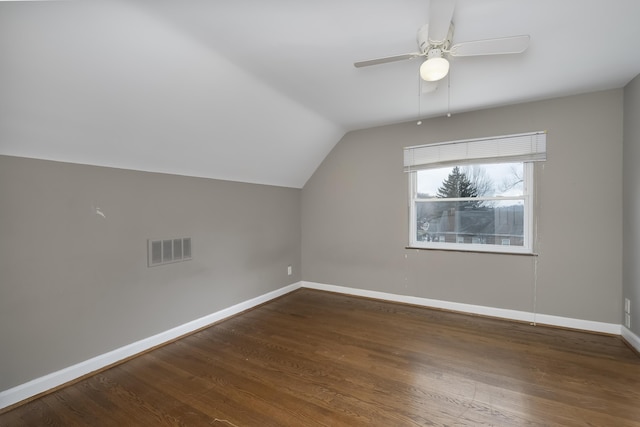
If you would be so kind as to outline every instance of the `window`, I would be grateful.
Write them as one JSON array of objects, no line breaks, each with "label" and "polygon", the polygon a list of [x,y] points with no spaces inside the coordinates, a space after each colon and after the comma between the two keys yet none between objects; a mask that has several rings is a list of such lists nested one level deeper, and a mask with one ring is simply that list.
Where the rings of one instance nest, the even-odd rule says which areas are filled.
[{"label": "window", "polygon": [[421,248],[524,253],[530,253],[533,249],[533,161],[546,160],[546,133],[537,133],[435,144],[405,148],[405,171],[409,174],[410,197],[410,246]]}]

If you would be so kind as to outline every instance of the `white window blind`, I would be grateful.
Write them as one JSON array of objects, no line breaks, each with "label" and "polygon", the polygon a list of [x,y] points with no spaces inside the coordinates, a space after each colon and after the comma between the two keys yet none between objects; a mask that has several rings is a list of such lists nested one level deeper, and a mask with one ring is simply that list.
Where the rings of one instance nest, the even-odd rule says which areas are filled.
[{"label": "white window blind", "polygon": [[405,172],[449,165],[456,165],[472,163],[507,162],[529,162],[546,160],[546,131],[494,137],[446,142],[407,147],[404,148],[404,168]]}]

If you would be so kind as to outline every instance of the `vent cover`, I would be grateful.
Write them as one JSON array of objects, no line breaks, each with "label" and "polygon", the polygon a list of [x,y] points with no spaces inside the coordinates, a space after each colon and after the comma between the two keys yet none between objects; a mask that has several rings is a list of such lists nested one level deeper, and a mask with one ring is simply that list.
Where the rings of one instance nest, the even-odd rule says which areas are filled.
[{"label": "vent cover", "polygon": [[183,261],[190,260],[192,256],[192,246],[190,237],[186,237],[182,238],[162,239],[148,239],[148,267]]}]

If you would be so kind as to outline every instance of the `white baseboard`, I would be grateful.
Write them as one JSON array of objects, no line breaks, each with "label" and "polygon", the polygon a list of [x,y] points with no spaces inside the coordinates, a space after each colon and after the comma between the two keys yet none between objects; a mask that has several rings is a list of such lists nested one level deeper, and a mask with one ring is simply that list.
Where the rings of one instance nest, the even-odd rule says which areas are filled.
[{"label": "white baseboard", "polygon": [[0,410],[7,407],[52,389],[155,347],[249,309],[291,292],[302,287],[415,305],[527,322],[558,326],[594,332],[621,335],[640,352],[640,338],[620,325],[532,313],[528,312],[444,301],[333,285],[302,281],[265,294],[136,342],[25,383],[0,392]]},{"label": "white baseboard", "polygon": [[221,310],[217,312],[189,322],[179,326],[98,356],[6,390],[0,392],[0,409],[2,409],[67,383],[83,376],[99,370],[157,346],[163,344],[229,317],[269,301],[273,299],[293,291],[301,287],[300,281],[298,282]]},{"label": "white baseboard", "polygon": [[415,297],[361,289],[302,281],[302,287],[359,296],[404,303],[433,308],[443,309],[460,312],[507,319],[552,326],[556,326],[587,331],[617,335],[621,335],[621,325],[608,323],[562,317],[515,310],[505,309],[483,306],[437,300],[419,297]]},{"label": "white baseboard", "polygon": [[576,319],[550,315],[542,314],[537,313],[535,317],[537,324],[554,326],[579,330],[615,335],[621,335],[621,325],[619,324],[606,323],[581,319]]},{"label": "white baseboard", "polygon": [[621,334],[623,338],[639,352],[640,352],[640,338],[636,335],[630,330],[624,326],[622,326],[621,329]]}]

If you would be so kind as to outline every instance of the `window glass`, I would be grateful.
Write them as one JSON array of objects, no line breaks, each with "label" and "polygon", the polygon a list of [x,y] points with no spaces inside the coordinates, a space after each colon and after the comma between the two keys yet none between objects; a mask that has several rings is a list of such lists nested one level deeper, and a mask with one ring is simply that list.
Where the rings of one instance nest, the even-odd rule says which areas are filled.
[{"label": "window glass", "polygon": [[419,247],[447,249],[519,252],[531,251],[530,222],[531,196],[527,193],[532,177],[530,163],[516,162],[510,163],[476,164],[427,169],[411,172],[412,197],[411,206],[411,245]]},{"label": "window glass", "polygon": [[444,197],[442,198],[465,197],[464,188],[471,189],[476,191],[475,195],[495,197],[506,196],[523,196],[524,163],[514,163],[481,164],[421,170],[417,171],[417,191],[422,198]]}]

